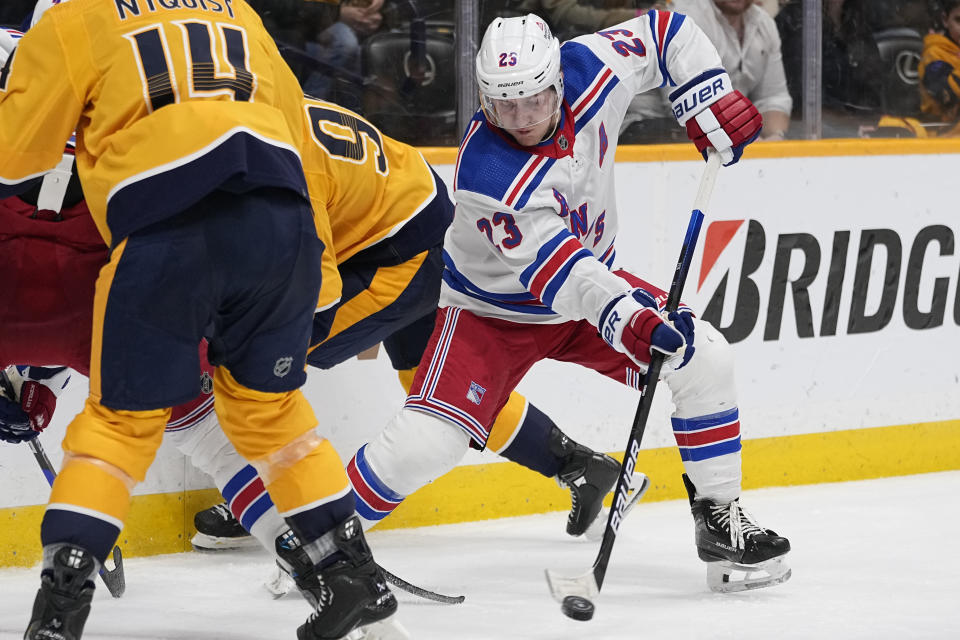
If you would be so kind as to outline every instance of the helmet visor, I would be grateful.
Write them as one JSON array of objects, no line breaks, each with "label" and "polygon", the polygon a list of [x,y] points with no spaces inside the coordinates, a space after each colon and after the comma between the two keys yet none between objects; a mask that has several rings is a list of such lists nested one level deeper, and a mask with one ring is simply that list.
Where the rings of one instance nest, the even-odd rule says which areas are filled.
[{"label": "helmet visor", "polygon": [[555,87],[551,86],[535,94],[514,99],[496,98],[481,94],[481,104],[487,118],[493,125],[508,130],[528,129],[536,126],[552,118],[560,110],[561,98]]}]

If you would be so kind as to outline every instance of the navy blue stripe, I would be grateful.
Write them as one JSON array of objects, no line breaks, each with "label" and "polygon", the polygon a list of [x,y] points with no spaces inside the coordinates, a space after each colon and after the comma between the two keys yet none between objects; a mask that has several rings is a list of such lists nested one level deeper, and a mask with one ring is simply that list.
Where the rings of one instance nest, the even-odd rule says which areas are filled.
[{"label": "navy blue stripe", "polygon": [[695,448],[679,447],[679,449],[682,461],[689,461],[696,462],[738,452],[742,449],[740,438],[735,439],[707,446]]},{"label": "navy blue stripe", "polygon": [[669,100],[674,101],[688,90],[703,81],[721,74],[726,73],[724,69],[720,68],[716,68],[703,72],[669,94]]},{"label": "navy blue stripe", "polygon": [[28,366],[23,368],[17,367],[23,377],[33,381],[47,380],[64,371],[67,367],[48,367]]},{"label": "navy blue stripe", "polygon": [[256,470],[250,465],[247,465],[236,473],[227,483],[222,491],[222,495],[229,504],[243,488],[257,476]]},{"label": "navy blue stripe", "polygon": [[654,41],[654,49],[659,69],[663,78],[660,88],[672,83],[663,58],[660,54],[659,37],[657,26],[658,17],[657,10],[651,9],[647,14],[650,23],[651,35]]},{"label": "navy blue stripe", "polygon": [[584,125],[589,122],[592,118],[600,109],[604,104],[608,95],[620,82],[619,78],[613,74],[601,92],[599,96],[595,97],[594,101],[591,107],[577,118],[575,127],[575,131],[579,132]]},{"label": "navy blue stripe", "polygon": [[366,503],[358,494],[354,493],[356,504],[356,510],[357,514],[369,521],[380,521],[392,512],[386,512],[386,513],[375,510]]},{"label": "navy blue stripe", "polygon": [[544,290],[544,293],[541,299],[547,305],[552,307],[553,302],[558,291],[565,282],[574,265],[581,260],[591,258],[595,260],[595,256],[585,248],[582,248],[570,256],[564,265],[553,276]]},{"label": "navy blue stripe", "polygon": [[214,191],[221,190],[239,194],[265,187],[287,188],[307,199],[307,189],[300,160],[294,152],[268,143],[242,131],[231,136],[216,147],[193,161],[132,183],[112,195],[107,204],[107,223],[112,235],[113,247],[137,230],[174,216],[188,209]]},{"label": "navy blue stripe", "polygon": [[461,282],[455,279],[451,271],[445,270],[443,275],[444,281],[450,288],[472,298],[493,306],[510,311],[533,315],[556,315],[553,310],[545,306],[532,304],[524,305],[505,302],[501,299],[488,297],[475,293],[463,286]]},{"label": "navy blue stripe", "polygon": [[445,271],[451,272],[451,276],[457,281],[466,289],[481,296],[493,298],[503,301],[521,302],[528,301],[533,301],[537,298],[528,292],[512,294],[488,292],[475,285],[458,270],[452,258],[447,251],[443,251]]},{"label": "navy blue stripe", "polygon": [[547,172],[552,166],[556,162],[556,158],[548,158],[543,164],[541,168],[523,191],[520,198],[513,208],[518,211],[524,207],[533,193],[543,180]]},{"label": "navy blue stripe", "polygon": [[380,496],[388,501],[398,502],[403,501],[405,497],[393,491],[382,482],[372,470],[365,458],[366,444],[356,453],[356,465],[358,470],[366,483]]},{"label": "navy blue stripe", "polygon": [[559,232],[551,239],[541,245],[536,258],[521,274],[519,280],[524,287],[529,289],[530,282],[536,272],[552,255],[560,244],[573,236],[567,229]]},{"label": "navy blue stripe", "polygon": [[583,44],[573,41],[568,41],[561,46],[561,64],[564,74],[564,88],[565,98],[568,104],[574,104],[599,76],[606,65],[601,60],[590,48]]},{"label": "navy blue stripe", "polygon": [[664,75],[664,80],[660,87],[669,86],[675,86],[675,82],[666,67],[666,59],[668,54],[668,50],[672,40],[679,30],[686,17],[685,15],[678,13],[672,13],[672,17],[666,36],[666,40],[663,47],[663,53],[661,61],[661,69]]},{"label": "navy blue stripe", "polygon": [[732,409],[714,414],[687,419],[677,418],[670,418],[674,431],[694,431],[717,426],[730,423],[739,419],[738,408],[734,407]]},{"label": "navy blue stripe", "polygon": [[504,144],[501,137],[484,124],[476,131],[460,154],[460,162],[455,181],[458,190],[469,191],[482,194],[499,201],[503,201],[511,185],[534,155],[528,151]]},{"label": "navy blue stripe", "polygon": [[352,491],[348,491],[345,495],[333,501],[287,517],[286,519],[300,539],[306,543],[316,540],[326,533],[332,530],[354,514],[356,502]]},{"label": "navy blue stripe", "polygon": [[67,543],[84,548],[103,564],[112,550],[121,530],[109,522],[93,516],[55,508],[48,508],[43,517],[41,525],[41,542],[43,546],[60,543]]},{"label": "navy blue stripe", "polygon": [[240,521],[243,527],[249,532],[253,526],[257,521],[262,516],[274,505],[268,493],[264,492],[258,499],[253,502],[244,513]]}]

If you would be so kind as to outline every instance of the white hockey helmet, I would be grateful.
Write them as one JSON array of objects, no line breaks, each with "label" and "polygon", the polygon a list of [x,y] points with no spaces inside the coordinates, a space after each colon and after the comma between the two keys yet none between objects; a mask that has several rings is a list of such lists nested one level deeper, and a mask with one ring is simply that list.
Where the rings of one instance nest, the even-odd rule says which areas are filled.
[{"label": "white hockey helmet", "polygon": [[[489,121],[496,126],[504,127],[503,109],[497,108],[512,101],[520,101],[542,93],[539,100],[549,99],[542,107],[549,114],[538,122],[531,122],[524,126],[531,126],[551,117],[559,111],[563,95],[563,83],[560,60],[560,43],[543,19],[532,13],[522,17],[497,18],[488,27],[482,39],[476,61],[476,76],[480,91],[481,105]],[[554,88],[553,96],[543,92]]]}]

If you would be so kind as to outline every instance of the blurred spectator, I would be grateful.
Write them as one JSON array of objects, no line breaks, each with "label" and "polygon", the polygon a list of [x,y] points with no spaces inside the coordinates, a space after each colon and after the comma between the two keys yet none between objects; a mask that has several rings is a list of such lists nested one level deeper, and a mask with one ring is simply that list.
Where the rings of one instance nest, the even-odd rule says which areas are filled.
[{"label": "blurred spectator", "polygon": [[[763,116],[762,140],[780,140],[784,138],[789,127],[792,102],[787,86],[781,54],[781,41],[774,21],[767,12],[751,0],[674,0],[668,6],[669,10],[689,15],[718,49],[723,65],[731,77],[734,86],[751,100]],[[670,106],[669,89],[637,96],[632,103],[630,116],[635,119],[664,118],[669,124]]]},{"label": "blurred spectator", "polygon": [[924,117],[932,121],[949,125],[948,129],[939,135],[960,136],[960,0],[944,0],[940,3],[943,8],[938,20],[941,31],[928,34],[924,40],[923,55],[919,68],[922,103],[921,107]]},{"label": "blurred spectator", "polygon": [[[356,76],[362,76],[361,49],[361,40],[377,31],[383,19],[381,11],[385,0],[343,0],[340,5],[339,17],[337,21],[316,35],[315,39],[305,42],[305,49],[308,54],[337,69],[348,72]],[[315,97],[331,99],[333,78],[327,73],[319,71],[311,74],[302,81],[304,92]]]},{"label": "blurred spectator", "polygon": [[[546,19],[554,33],[562,41],[582,34],[594,32],[625,21],[644,13],[654,4],[653,0],[643,0],[636,2],[603,3],[607,5],[620,3],[621,7],[600,7],[576,0],[513,0],[503,3],[504,12],[495,12],[490,15],[491,20],[494,15],[523,15],[529,13],[534,13]],[[489,5],[499,4],[491,2]]]},{"label": "blurred spectator", "polygon": [[[874,116],[880,113],[883,104],[882,89],[885,70],[867,13],[870,9],[871,0],[823,0],[822,67],[823,106],[825,110]],[[799,115],[801,100],[803,63],[803,0],[790,0],[778,13],[776,21],[782,40],[782,52],[788,87],[793,100],[794,115]]]},{"label": "blurred spectator", "polygon": [[384,0],[266,0],[248,0],[250,5],[260,14],[266,28],[275,39],[282,54],[299,79],[304,92],[319,98],[331,100],[353,109],[358,108],[363,84],[363,72],[361,60],[361,44],[364,38],[380,27]]},{"label": "blurred spectator", "polygon": [[772,18],[776,16],[779,11],[781,6],[786,3],[786,0],[756,0],[756,4],[769,14]]}]

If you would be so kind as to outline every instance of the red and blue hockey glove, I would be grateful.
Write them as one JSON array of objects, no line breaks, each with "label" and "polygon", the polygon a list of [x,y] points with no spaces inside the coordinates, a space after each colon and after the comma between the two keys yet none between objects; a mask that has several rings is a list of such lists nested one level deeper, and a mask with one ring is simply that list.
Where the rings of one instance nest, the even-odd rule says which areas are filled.
[{"label": "red and blue hockey glove", "polygon": [[20,390],[20,404],[22,409],[29,417],[31,428],[38,433],[48,426],[55,410],[57,401],[57,397],[50,388],[40,382],[32,380],[25,380]]},{"label": "red and blue hockey glove", "polygon": [[0,397],[0,440],[14,444],[23,442],[36,437],[40,433],[31,429],[29,416],[23,410],[18,402],[8,399],[5,395]]},{"label": "red and blue hockey glove", "polygon": [[615,350],[626,355],[636,363],[645,367],[650,361],[651,350],[655,349],[667,355],[669,368],[678,369],[686,364],[693,355],[693,323],[688,309],[670,314],[670,322],[665,322],[659,312],[659,308],[653,295],[643,289],[638,288],[609,302],[600,315],[599,326],[602,338]]},{"label": "red and blue hockey glove", "polygon": [[61,390],[69,379],[69,370],[61,367],[53,368],[28,367],[24,369],[27,376],[34,375],[36,380],[21,376],[17,368],[11,367],[2,374],[5,378],[0,399],[0,440],[13,443],[23,442],[34,438],[48,426],[56,408],[57,396],[52,387]]},{"label": "red and blue hockey glove", "polygon": [[734,164],[740,159],[744,147],[759,136],[762,126],[762,118],[753,103],[741,93],[733,89],[728,74],[720,69],[714,69],[696,77],[670,94],[673,110],[678,122],[686,127],[687,133],[706,160],[708,148],[715,148],[720,155],[724,166]]},{"label": "red and blue hockey glove", "polygon": [[762,126],[762,117],[753,104],[737,90],[712,104],[686,123],[687,134],[706,160],[707,155],[706,150],[712,146],[720,153],[724,167],[735,163],[740,159],[744,147],[755,140],[759,136]]}]

